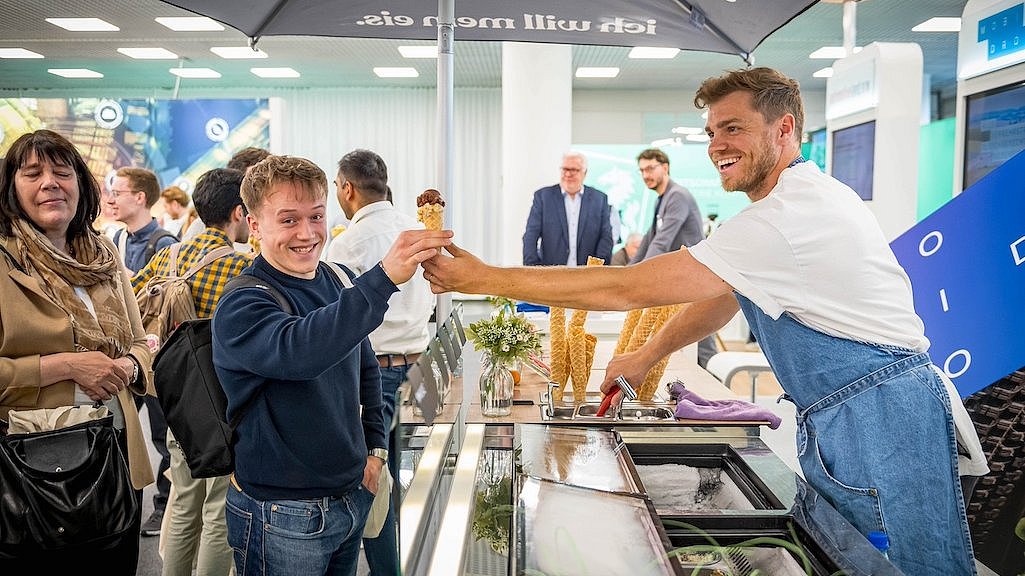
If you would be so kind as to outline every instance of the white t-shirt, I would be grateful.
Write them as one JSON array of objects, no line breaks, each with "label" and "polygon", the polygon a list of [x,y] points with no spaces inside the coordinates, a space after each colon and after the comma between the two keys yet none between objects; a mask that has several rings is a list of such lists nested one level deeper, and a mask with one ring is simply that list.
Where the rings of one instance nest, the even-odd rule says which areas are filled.
[{"label": "white t-shirt", "polygon": [[[327,260],[343,264],[359,275],[376,265],[388,252],[398,235],[404,230],[424,228],[414,217],[398,212],[389,201],[380,201],[365,206],[355,213],[348,228],[333,239],[328,248]],[[370,334],[371,344],[377,354],[403,354],[422,353],[429,345],[428,322],[433,311],[435,299],[428,284],[419,268],[408,281],[398,286],[399,292],[392,294],[382,324]]]},{"label": "white t-shirt", "polygon": [[[823,174],[813,162],[805,162],[783,171],[775,188],[766,197],[747,206],[735,216],[723,222],[709,238],[689,249],[694,257],[775,320],[787,311],[803,324],[827,334],[851,340],[899,346],[922,352],[929,350],[923,322],[914,311],[910,279],[895,258],[875,218],[855,192],[842,183]],[[937,368],[951,403],[958,441],[970,455],[958,457],[960,475],[985,475],[989,470],[976,432],[953,383]]]},{"label": "white t-shirt", "polygon": [[875,218],[858,195],[842,183],[823,174],[813,162],[805,162],[783,171],[775,188],[768,195],[722,223],[712,236],[689,249],[693,256],[775,320],[785,311],[806,325],[827,334],[851,340],[898,346],[924,352],[929,346],[922,321],[914,311],[910,279],[895,258]]}]

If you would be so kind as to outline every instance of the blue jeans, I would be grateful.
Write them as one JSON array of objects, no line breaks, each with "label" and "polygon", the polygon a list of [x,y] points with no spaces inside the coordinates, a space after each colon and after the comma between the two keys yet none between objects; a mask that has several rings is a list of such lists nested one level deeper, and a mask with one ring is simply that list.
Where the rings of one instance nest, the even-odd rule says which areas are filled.
[{"label": "blue jeans", "polygon": [[237,576],[287,576],[301,574],[340,576],[355,576],[358,563],[360,537],[374,497],[362,484],[342,496],[313,499],[262,501],[251,498],[232,481],[228,486],[225,512],[229,543],[233,552]]},{"label": "blue jeans", "polygon": [[[394,513],[394,500],[378,537],[362,539],[364,550],[371,576],[395,576],[400,573],[399,564],[397,529]],[[386,426],[390,427],[396,408],[397,389],[405,379],[408,366],[381,367],[382,396],[384,401],[384,414]],[[398,482],[398,448],[395,442],[396,431],[390,431],[389,460],[388,464],[393,480],[393,490],[397,490]]]}]

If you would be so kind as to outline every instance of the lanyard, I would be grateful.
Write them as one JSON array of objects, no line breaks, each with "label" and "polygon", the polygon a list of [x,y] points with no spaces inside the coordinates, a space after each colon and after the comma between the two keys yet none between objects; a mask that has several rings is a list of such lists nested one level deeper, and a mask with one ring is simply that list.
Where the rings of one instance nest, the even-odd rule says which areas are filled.
[{"label": "lanyard", "polygon": [[806,161],[806,159],[802,156],[804,155],[800,155],[792,161],[787,167],[787,168],[791,168]]}]

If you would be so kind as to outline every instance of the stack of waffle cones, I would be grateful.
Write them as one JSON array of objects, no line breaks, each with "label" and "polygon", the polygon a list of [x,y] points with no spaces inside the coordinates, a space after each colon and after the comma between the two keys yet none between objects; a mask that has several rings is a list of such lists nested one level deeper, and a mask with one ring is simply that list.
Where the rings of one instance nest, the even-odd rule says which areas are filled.
[{"label": "stack of waffle cones", "polygon": [[[560,385],[553,392],[554,401],[562,402],[566,389],[571,379],[574,403],[585,402],[587,384],[593,363],[597,338],[593,335],[585,332],[584,326],[588,311],[574,309],[567,328],[566,321],[566,308],[550,307],[550,327],[551,379]],[[588,256],[587,266],[603,265],[605,260]]]},{"label": "stack of waffle cones", "polygon": [[[628,314],[617,342],[615,353],[619,354],[633,352],[642,346],[668,322],[680,309],[681,305],[669,305],[658,307],[631,310]],[[651,368],[640,386],[636,386],[639,400],[648,401],[652,399],[667,365],[669,356],[664,357]]]}]

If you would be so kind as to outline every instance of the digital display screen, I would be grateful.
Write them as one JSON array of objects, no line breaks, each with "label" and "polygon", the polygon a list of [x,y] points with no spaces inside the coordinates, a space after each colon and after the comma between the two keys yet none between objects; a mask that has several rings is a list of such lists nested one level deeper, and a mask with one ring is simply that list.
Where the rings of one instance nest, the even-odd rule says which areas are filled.
[{"label": "digital display screen", "polygon": [[837,130],[832,133],[832,176],[849,186],[864,200],[872,200],[873,194],[875,127],[875,121],[871,121]]},{"label": "digital display screen", "polygon": [[1025,82],[970,95],[966,99],[966,119],[962,189],[967,189],[1020,151],[1025,150]]}]

